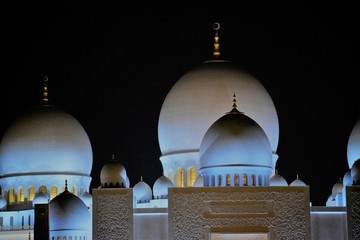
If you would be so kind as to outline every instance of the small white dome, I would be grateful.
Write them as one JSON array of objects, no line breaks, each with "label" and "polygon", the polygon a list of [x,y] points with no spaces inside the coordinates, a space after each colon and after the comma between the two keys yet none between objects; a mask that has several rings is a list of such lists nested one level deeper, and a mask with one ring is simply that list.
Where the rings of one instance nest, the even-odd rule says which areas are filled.
[{"label": "small white dome", "polygon": [[198,175],[193,184],[193,187],[204,187],[204,179],[202,175],[200,175],[202,174]]},{"label": "small white dome", "polygon": [[154,198],[167,198],[168,194],[168,188],[174,186],[172,181],[167,177],[163,175],[156,180],[153,186],[153,192]]},{"label": "small white dome", "polygon": [[288,186],[288,184],[286,180],[280,175],[277,173],[275,174],[274,175],[270,177],[269,182],[269,186]]},{"label": "small white dome", "polygon": [[296,179],[292,182],[291,182],[289,186],[307,186],[304,182],[299,179],[297,175],[297,179]]},{"label": "small white dome", "polygon": [[66,190],[54,198],[50,202],[50,231],[55,231],[67,229],[70,230],[90,230],[91,222],[91,216],[87,206],[85,204],[80,198],[71,193],[67,190]]},{"label": "small white dome", "polygon": [[232,111],[226,114],[213,123],[205,134],[200,147],[200,171],[220,166],[225,167],[237,168],[245,166],[249,167],[253,166],[254,169],[258,169],[262,171],[267,171],[268,176],[272,171],[272,152],[270,143],[265,133],[259,125],[253,120],[244,114],[241,113],[234,108]]},{"label": "small white dome", "polygon": [[88,208],[89,207],[91,206],[93,202],[93,198],[91,194],[88,192],[86,191],[82,193],[79,197],[85,204]]},{"label": "small white dome", "polygon": [[141,180],[133,187],[133,191],[134,195],[135,198],[138,203],[149,202],[152,198],[152,190],[150,186],[145,182]]},{"label": "small white dome", "polygon": [[360,159],[360,119],[359,119],[353,128],[349,137],[347,148],[347,156],[349,168],[351,168],[355,161],[359,159]]},{"label": "small white dome", "polygon": [[45,204],[49,203],[49,199],[50,199],[48,194],[40,191],[41,192],[36,193],[34,198],[32,202],[33,206],[35,206],[35,204]]},{"label": "small white dome", "polygon": [[340,181],[336,183],[335,183],[332,188],[332,195],[338,195],[336,194],[342,193],[343,187],[343,183],[344,182]]},{"label": "small white dome", "polygon": [[128,179],[125,167],[119,162],[113,159],[102,167],[100,174],[100,178],[101,184],[104,187],[128,187],[127,179]]},{"label": "small white dome", "polygon": [[0,196],[0,210],[3,209],[5,209],[7,205],[7,202],[5,198],[1,195]]}]

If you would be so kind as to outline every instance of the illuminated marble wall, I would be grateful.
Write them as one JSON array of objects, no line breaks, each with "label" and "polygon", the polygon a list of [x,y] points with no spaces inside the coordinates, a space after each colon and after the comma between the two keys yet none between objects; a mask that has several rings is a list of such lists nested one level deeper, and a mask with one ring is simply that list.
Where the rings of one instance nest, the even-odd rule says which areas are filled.
[{"label": "illuminated marble wall", "polygon": [[346,189],[347,209],[348,231],[348,239],[351,240],[356,240],[360,239],[360,187],[359,185],[355,185],[353,186],[347,186]]},{"label": "illuminated marble wall", "polygon": [[106,240],[111,239],[116,240],[120,240],[124,239],[131,240],[133,239],[133,188],[118,188],[104,189],[98,188],[100,189],[93,189],[93,239],[100,240]]},{"label": "illuminated marble wall", "polygon": [[246,239],[246,235],[252,234],[255,239],[283,239],[306,240],[311,239],[310,222],[309,187],[225,187],[221,188],[215,187],[195,188],[173,188],[169,189],[169,206],[168,210],[169,218],[169,239],[220,239],[220,235],[225,235],[237,237],[236,239]]}]

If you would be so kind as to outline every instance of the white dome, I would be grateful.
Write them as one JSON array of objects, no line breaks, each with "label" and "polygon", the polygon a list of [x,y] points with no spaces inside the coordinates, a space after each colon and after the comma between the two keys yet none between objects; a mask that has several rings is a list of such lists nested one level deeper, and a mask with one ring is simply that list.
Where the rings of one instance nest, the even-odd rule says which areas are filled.
[{"label": "white dome", "polygon": [[55,231],[68,230],[72,231],[79,230],[90,230],[91,222],[91,216],[88,208],[82,200],[78,197],[66,190],[54,198],[50,202],[50,231]]},{"label": "white dome", "polygon": [[280,175],[276,173],[277,174],[272,175],[269,180],[269,186],[288,186],[288,184],[286,180]]},{"label": "white dome", "polygon": [[355,125],[352,130],[348,141],[347,152],[347,156],[349,168],[351,168],[355,161],[359,159],[360,159],[360,118]]},{"label": "white dome", "polygon": [[265,133],[257,123],[246,115],[239,112],[235,108],[236,112],[232,111],[228,114],[226,114],[213,123],[205,134],[200,149],[200,171],[209,168],[224,167],[228,166],[233,168],[250,167],[264,171],[265,168],[269,176],[272,170],[272,160],[271,147],[268,139]]},{"label": "white dome", "polygon": [[5,198],[1,195],[0,196],[0,210],[6,208],[7,204],[7,202]]},{"label": "white dome", "polygon": [[92,150],[89,138],[82,126],[74,117],[64,111],[52,106],[46,105],[44,106],[37,106],[21,116],[10,125],[3,137],[0,147],[0,176],[10,175],[14,176],[28,174],[33,172],[50,174],[59,173],[65,174],[70,173],[74,175],[85,175],[89,176],[92,168]]},{"label": "white dome", "polygon": [[49,203],[49,200],[50,198],[48,194],[40,191],[41,192],[36,193],[34,198],[32,202],[33,206],[35,206],[35,204],[45,204]]},{"label": "white dome", "polygon": [[306,184],[302,181],[298,179],[295,179],[294,181],[290,183],[290,186],[306,186]]},{"label": "white dome", "polygon": [[168,194],[168,188],[174,186],[172,181],[167,177],[163,175],[156,180],[153,186],[153,192],[154,198],[167,198]]},{"label": "white dome", "polygon": [[303,181],[298,178],[298,175],[297,178],[292,182],[291,182],[289,186],[306,186],[306,185]]},{"label": "white dome", "polygon": [[[241,103],[241,110],[245,112],[248,116],[258,123],[265,132],[270,142],[274,160],[273,167],[274,169],[277,158],[276,151],[278,143],[279,133],[279,126],[277,113],[273,102],[270,96],[264,87],[255,77],[248,73],[239,69],[229,62],[216,60],[205,62],[196,68],[190,71],[180,78],[172,88],[166,97],[161,109],[158,126],[158,135],[160,147],[162,154],[161,159],[163,166],[165,172],[174,167],[173,162],[177,161],[178,166],[183,162],[189,162],[188,164],[198,167],[198,154],[202,139],[208,128],[221,116],[228,110],[228,106],[231,101],[231,96],[235,91],[238,96],[238,102]],[[189,166],[184,166],[185,169]]]},{"label": "white dome", "polygon": [[137,202],[149,202],[152,198],[152,192],[151,188],[148,184],[141,180],[141,181],[136,184],[133,188],[133,190],[134,196]]},{"label": "white dome", "polygon": [[204,187],[204,179],[202,175],[200,175],[202,174],[198,175],[193,184],[193,187]]},{"label": "white dome", "polygon": [[112,160],[104,165],[101,170],[100,175],[100,179],[102,187],[106,185],[107,187],[111,186],[113,187],[124,185],[123,187],[128,187],[127,180],[128,179],[125,167],[119,162],[117,161]]},{"label": "white dome", "polygon": [[336,183],[335,183],[332,188],[332,195],[338,195],[336,194],[342,193],[343,187],[343,183],[344,182],[340,181]]}]

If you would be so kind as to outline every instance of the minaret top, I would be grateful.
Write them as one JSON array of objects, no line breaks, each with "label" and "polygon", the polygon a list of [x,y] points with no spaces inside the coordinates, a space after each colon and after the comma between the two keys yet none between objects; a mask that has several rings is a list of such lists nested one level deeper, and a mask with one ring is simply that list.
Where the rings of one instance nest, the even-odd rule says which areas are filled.
[{"label": "minaret top", "polygon": [[49,77],[45,76],[43,78],[43,85],[44,83],[43,88],[43,103],[44,105],[48,104],[48,88],[47,86],[48,78]]},{"label": "minaret top", "polygon": [[217,22],[216,21],[213,25],[213,29],[215,30],[215,34],[214,39],[215,40],[214,45],[214,50],[213,54],[216,60],[217,59],[220,57],[220,47],[219,40],[218,31],[220,28],[220,24]]}]

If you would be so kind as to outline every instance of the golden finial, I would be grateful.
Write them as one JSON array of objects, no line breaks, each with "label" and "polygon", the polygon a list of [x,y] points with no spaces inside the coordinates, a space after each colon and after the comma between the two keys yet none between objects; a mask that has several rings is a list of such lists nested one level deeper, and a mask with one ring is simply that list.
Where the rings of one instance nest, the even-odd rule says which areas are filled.
[{"label": "golden finial", "polygon": [[234,91],[233,98],[233,102],[232,109],[231,111],[226,113],[227,114],[238,114],[238,113],[242,114],[244,113],[237,110],[236,96]]},{"label": "golden finial", "polygon": [[29,232],[28,236],[28,240],[31,240],[31,233]]},{"label": "golden finial", "polygon": [[44,84],[43,89],[43,103],[46,104],[48,103],[48,91],[47,93],[48,87],[47,88],[48,77],[46,76],[44,76],[43,79]]},{"label": "golden finial", "polygon": [[235,108],[237,108],[236,100],[236,96],[234,92],[233,97],[233,103],[232,107]]},{"label": "golden finial", "polygon": [[220,48],[219,40],[218,31],[220,28],[220,24],[217,22],[216,21],[213,25],[213,29],[215,30],[215,35],[214,39],[215,41],[214,46],[214,50],[213,54],[215,58],[221,57],[220,56],[220,51],[219,46]]}]

